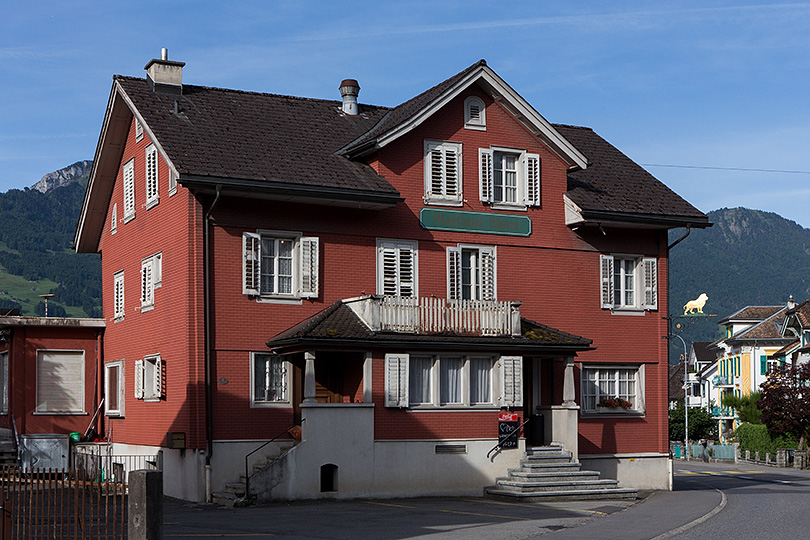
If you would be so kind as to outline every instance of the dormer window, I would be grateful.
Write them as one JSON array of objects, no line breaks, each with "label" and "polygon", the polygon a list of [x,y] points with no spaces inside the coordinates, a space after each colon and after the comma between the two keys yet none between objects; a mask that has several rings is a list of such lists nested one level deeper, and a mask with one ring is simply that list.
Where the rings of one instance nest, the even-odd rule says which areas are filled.
[{"label": "dormer window", "polygon": [[467,129],[486,131],[486,126],[485,105],[479,97],[471,96],[466,99],[464,103],[465,125],[466,130]]}]

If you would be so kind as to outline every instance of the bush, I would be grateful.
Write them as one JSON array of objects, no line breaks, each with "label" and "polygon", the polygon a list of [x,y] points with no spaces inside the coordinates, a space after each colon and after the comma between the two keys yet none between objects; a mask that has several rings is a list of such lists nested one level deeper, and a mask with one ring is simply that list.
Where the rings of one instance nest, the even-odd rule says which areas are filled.
[{"label": "bush", "polygon": [[736,436],[739,442],[741,450],[749,450],[753,453],[758,450],[762,454],[766,452],[774,453],[779,448],[797,448],[797,442],[793,437],[782,435],[772,436],[768,431],[764,424],[743,424],[736,429]]}]

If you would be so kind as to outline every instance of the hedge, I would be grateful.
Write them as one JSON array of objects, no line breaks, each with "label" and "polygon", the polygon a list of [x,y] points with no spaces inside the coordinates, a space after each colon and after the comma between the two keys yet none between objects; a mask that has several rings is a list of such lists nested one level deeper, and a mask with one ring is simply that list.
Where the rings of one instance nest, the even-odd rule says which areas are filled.
[{"label": "hedge", "polygon": [[772,437],[764,424],[743,424],[737,428],[735,433],[741,450],[750,450],[753,454],[756,450],[761,453],[768,452],[774,453],[779,448],[797,448],[797,441],[790,436],[782,435]]}]

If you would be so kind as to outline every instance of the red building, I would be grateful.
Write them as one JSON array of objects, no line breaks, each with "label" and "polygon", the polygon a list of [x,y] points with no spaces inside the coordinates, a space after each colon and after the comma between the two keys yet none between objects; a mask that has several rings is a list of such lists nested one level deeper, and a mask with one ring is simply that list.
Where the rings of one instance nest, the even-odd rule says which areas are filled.
[{"label": "red building", "polygon": [[[587,468],[597,469],[631,487],[667,488],[667,309],[668,229],[710,225],[702,214],[588,128],[550,124],[482,61],[394,108],[357,104],[358,82],[343,80],[339,102],[186,85],[182,81],[183,64],[162,58],[146,65],[147,78],[115,77],[76,236],[78,252],[101,252],[107,326],[104,344],[105,368],[119,374],[120,409],[106,411],[115,444],[127,451],[163,449],[167,494],[198,500],[244,474],[246,453],[300,423],[301,437],[294,446],[274,442],[261,451],[281,453],[253,483],[264,498],[478,493],[520,461],[526,442],[487,456],[497,441],[499,413],[544,414],[544,441],[559,443]],[[606,398],[621,398],[626,408],[598,407]]]}]

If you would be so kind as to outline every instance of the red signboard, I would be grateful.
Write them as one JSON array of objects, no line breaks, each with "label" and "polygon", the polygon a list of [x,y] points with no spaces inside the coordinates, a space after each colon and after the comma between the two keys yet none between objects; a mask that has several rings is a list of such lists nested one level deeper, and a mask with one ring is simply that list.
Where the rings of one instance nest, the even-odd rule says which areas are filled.
[{"label": "red signboard", "polygon": [[499,421],[517,421],[518,419],[518,414],[516,413],[500,412],[498,418]]}]

